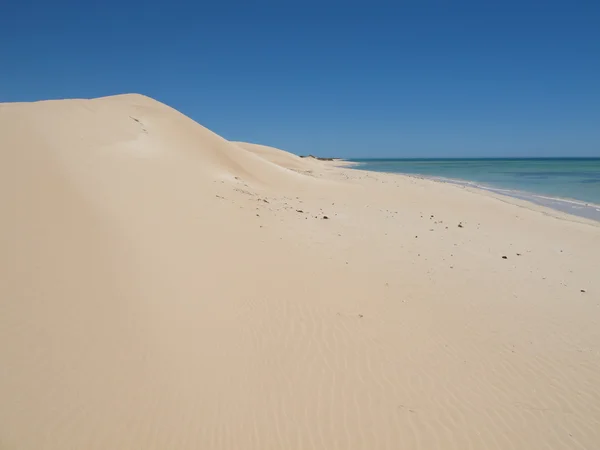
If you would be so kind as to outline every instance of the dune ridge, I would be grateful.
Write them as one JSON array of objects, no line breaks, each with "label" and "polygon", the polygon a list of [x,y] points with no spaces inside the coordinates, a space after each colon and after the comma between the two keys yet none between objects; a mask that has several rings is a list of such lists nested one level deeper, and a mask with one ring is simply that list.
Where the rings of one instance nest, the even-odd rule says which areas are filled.
[{"label": "dune ridge", "polygon": [[510,204],[480,192],[425,180],[339,168],[329,163],[303,159],[271,147],[227,141],[170,107],[140,94],[93,99],[0,104],[0,275],[0,449],[233,449],[593,449],[600,443],[600,279],[600,226],[561,215],[552,218],[542,209]]},{"label": "dune ridge", "polygon": [[276,148],[263,145],[240,142],[235,142],[235,144],[244,149],[278,165],[290,169],[300,171],[310,171],[316,167],[313,161],[301,158],[298,156]]}]

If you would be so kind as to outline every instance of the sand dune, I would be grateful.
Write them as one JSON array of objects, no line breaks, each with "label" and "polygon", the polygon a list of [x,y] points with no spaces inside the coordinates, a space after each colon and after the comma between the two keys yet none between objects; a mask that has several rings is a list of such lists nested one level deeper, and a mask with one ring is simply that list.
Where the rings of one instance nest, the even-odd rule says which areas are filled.
[{"label": "sand dune", "polygon": [[234,143],[246,150],[278,165],[292,170],[303,171],[315,170],[315,162],[311,159],[302,158],[298,156],[276,148],[262,145],[240,142],[236,142]]},{"label": "sand dune", "polygon": [[306,161],[277,149],[227,141],[169,107],[144,96],[128,95],[107,98],[0,105],[0,275],[0,449],[445,449],[592,449],[600,446],[600,279],[600,227],[523,203],[513,204],[483,193],[424,180],[343,169],[317,161]]}]

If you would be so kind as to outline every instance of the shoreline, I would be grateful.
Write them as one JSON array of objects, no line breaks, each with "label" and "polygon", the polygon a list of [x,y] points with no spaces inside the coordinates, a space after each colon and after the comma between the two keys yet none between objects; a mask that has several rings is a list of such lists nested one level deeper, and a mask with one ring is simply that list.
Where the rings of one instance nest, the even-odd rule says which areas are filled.
[{"label": "shoreline", "polygon": [[[383,173],[399,175],[417,179],[434,181],[440,183],[462,187],[480,193],[486,193],[495,198],[520,206],[526,206],[521,203],[525,202],[531,205],[529,209],[538,210],[542,207],[555,213],[564,214],[588,221],[592,221],[595,225],[600,225],[600,205],[581,200],[568,198],[554,197],[544,195],[532,192],[499,188],[488,186],[469,180],[440,177],[417,174],[397,172],[380,172],[358,168],[363,163],[344,160],[346,164],[337,166],[341,168],[351,168],[374,173]],[[556,214],[549,214],[555,216],[559,216]]]}]

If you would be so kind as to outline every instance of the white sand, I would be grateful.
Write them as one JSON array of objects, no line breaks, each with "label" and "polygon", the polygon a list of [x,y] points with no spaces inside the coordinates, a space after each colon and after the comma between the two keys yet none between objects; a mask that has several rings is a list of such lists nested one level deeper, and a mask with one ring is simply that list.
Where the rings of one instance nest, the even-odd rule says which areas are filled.
[{"label": "white sand", "polygon": [[269,147],[229,142],[168,107],[144,96],[128,95],[108,98],[0,105],[0,450],[128,449],[524,449],[600,449],[600,226],[523,203],[516,205],[481,192],[424,180],[338,168],[334,164],[302,159]]}]

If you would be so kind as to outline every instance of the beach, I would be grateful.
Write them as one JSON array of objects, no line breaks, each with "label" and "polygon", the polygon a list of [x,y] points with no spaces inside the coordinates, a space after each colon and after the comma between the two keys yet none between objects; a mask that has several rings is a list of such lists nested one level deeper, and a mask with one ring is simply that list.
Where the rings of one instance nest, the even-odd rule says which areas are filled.
[{"label": "beach", "polygon": [[600,447],[600,223],[476,188],[399,175],[356,170],[339,162],[303,158],[268,146],[228,141],[164,104],[139,94],[92,99],[0,104],[0,237],[0,450],[8,449],[373,449],[594,449]]},{"label": "beach", "polygon": [[497,194],[514,198],[600,222],[600,158],[585,158],[566,157],[562,158],[471,158],[431,159],[374,159],[352,160],[355,168],[376,172],[397,173],[481,189]]}]

